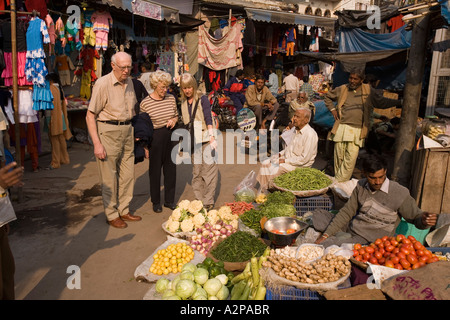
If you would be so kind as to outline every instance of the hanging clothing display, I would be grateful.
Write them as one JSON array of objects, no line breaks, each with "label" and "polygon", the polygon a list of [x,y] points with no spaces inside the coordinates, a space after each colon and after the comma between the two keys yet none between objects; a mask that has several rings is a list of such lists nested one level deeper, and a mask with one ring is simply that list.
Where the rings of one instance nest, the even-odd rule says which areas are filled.
[{"label": "hanging clothing display", "polygon": [[27,31],[27,46],[26,61],[25,72],[27,79],[33,83],[33,84],[44,85],[45,81],[45,77],[48,73],[44,60],[46,56],[43,47],[43,43],[49,43],[50,39],[45,22],[41,18],[33,17],[29,23]]},{"label": "hanging clothing display", "polygon": [[95,48],[85,47],[80,54],[80,59],[84,63],[81,71],[81,81],[80,96],[90,100],[91,94],[91,87],[92,83],[98,78],[95,73],[96,67],[95,68],[96,63],[96,59],[100,58],[98,51]]},{"label": "hanging clothing display", "polygon": [[238,66],[242,69],[242,58],[241,53],[243,50],[243,35],[241,31],[242,29],[242,24],[236,23],[225,36],[218,40],[211,36],[204,25],[199,26],[198,63],[203,65],[213,70],[222,70]]},{"label": "hanging clothing display", "polygon": [[113,20],[109,12],[105,11],[97,11],[92,14],[91,19],[92,24],[93,22],[93,30],[96,36],[96,49],[99,50],[101,49],[106,50],[108,46],[108,38],[109,30],[113,23]]},{"label": "hanging clothing display", "polygon": [[64,54],[56,56],[54,63],[54,67],[57,72],[58,72],[62,86],[66,86],[71,84],[71,81],[70,70],[74,70],[75,68],[72,61],[69,56],[68,56]]},{"label": "hanging clothing display", "polygon": [[286,40],[286,56],[293,56],[294,54],[294,48],[296,43],[296,39],[297,39],[295,27],[291,27],[291,28],[287,30],[285,34]]}]

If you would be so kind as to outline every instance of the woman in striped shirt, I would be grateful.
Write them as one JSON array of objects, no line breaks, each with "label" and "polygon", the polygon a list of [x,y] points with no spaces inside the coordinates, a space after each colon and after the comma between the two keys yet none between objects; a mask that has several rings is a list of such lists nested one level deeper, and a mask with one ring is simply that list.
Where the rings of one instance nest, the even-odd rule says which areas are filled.
[{"label": "woman in striped shirt", "polygon": [[149,163],[150,194],[154,212],[162,212],[160,188],[161,180],[161,169],[163,170],[164,180],[164,206],[174,211],[176,204],[174,203],[176,179],[176,165],[171,158],[171,152],[175,144],[171,139],[172,130],[178,121],[178,112],[175,97],[167,93],[168,86],[172,83],[172,78],[170,74],[159,70],[150,75],[150,85],[155,90],[140,103],[140,111],[148,113],[150,117],[154,127]]}]

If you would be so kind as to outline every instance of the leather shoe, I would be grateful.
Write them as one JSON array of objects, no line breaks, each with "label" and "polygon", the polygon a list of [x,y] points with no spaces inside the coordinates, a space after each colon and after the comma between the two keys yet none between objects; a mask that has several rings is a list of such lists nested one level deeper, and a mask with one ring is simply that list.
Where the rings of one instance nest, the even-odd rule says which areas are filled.
[{"label": "leather shoe", "polygon": [[176,209],[177,206],[175,204],[171,203],[164,203],[164,207],[166,207],[172,210]]},{"label": "leather shoe", "polygon": [[142,217],[138,216],[131,215],[129,212],[128,214],[124,215],[121,216],[121,219],[127,221],[141,221],[142,219]]},{"label": "leather shoe", "polygon": [[108,223],[109,225],[115,228],[126,228],[127,226],[127,225],[122,219],[118,218],[115,219],[110,221],[108,221]]},{"label": "leather shoe", "polygon": [[153,207],[153,211],[157,213],[161,213],[162,212],[162,208],[160,204],[154,204]]}]

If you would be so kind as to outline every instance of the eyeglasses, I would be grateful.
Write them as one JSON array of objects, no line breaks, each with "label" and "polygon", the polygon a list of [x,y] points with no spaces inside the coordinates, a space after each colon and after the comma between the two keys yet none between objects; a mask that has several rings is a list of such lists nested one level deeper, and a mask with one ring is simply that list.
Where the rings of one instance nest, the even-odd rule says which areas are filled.
[{"label": "eyeglasses", "polygon": [[132,66],[119,66],[118,64],[114,63],[121,71],[130,70],[132,69]]}]

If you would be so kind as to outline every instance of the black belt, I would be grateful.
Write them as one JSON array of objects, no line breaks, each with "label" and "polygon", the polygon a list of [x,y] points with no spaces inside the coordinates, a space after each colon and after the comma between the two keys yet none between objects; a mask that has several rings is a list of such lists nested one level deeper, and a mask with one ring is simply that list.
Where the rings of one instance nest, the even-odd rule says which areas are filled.
[{"label": "black belt", "polygon": [[101,120],[97,120],[100,122],[109,124],[114,125],[127,125],[131,124],[131,120],[120,121],[116,120],[107,120],[103,121]]}]

